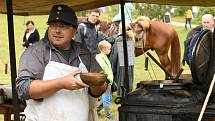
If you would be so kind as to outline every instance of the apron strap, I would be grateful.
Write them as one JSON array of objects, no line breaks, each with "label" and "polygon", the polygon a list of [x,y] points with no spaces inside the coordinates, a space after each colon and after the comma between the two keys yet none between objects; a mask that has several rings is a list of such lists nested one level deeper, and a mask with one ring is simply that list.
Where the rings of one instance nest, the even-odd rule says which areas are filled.
[{"label": "apron strap", "polygon": [[51,61],[51,52],[52,52],[50,47],[49,57],[49,61]]},{"label": "apron strap", "polygon": [[80,57],[81,56],[78,56],[80,63],[83,63]]},{"label": "apron strap", "polygon": [[79,55],[78,57],[80,61],[79,68],[82,72],[87,73],[88,71],[86,67],[82,61]]}]

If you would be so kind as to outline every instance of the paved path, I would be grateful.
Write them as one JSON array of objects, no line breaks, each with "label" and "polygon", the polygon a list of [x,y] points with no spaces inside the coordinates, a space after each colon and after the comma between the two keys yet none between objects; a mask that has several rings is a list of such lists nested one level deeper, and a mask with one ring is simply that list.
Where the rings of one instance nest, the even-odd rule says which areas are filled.
[{"label": "paved path", "polygon": [[[179,22],[171,21],[171,24],[177,26],[183,26],[184,28],[185,24],[186,23]],[[197,25],[192,24],[192,28],[197,27],[195,26],[199,26]]]}]

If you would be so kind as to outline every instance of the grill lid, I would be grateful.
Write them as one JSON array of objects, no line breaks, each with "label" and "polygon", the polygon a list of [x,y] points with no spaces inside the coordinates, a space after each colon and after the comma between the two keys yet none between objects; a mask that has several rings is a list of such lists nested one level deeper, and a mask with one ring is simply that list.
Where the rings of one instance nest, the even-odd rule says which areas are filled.
[{"label": "grill lid", "polygon": [[213,76],[214,75],[215,67],[214,62],[215,64],[215,52],[214,35],[211,31],[205,30],[205,31],[201,33],[193,50],[193,54],[191,64],[191,70],[193,81],[193,83],[200,87],[202,89],[206,90],[208,89]]}]

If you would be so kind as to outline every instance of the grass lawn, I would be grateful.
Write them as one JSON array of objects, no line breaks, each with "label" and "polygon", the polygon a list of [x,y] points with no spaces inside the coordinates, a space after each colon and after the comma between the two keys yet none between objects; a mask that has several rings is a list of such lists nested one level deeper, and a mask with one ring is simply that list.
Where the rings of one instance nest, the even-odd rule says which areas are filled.
[{"label": "grass lawn", "polygon": [[[184,16],[176,16],[178,17],[173,17],[171,18],[173,22],[174,21],[185,23],[185,19]],[[191,22],[192,24],[199,25],[201,24],[201,20],[198,18],[193,18]]]},{"label": "grass lawn", "polygon": [[[18,65],[20,56],[24,49],[22,46],[22,38],[24,34],[25,28],[25,22],[30,19],[34,21],[35,23],[36,28],[39,30],[41,39],[43,37],[47,27],[46,23],[47,19],[47,16],[39,16],[41,17],[35,16],[24,17],[22,16],[15,16],[14,19],[14,24],[15,32],[14,30],[15,38],[16,59],[18,69]],[[5,74],[5,64],[9,64],[9,53],[8,40],[7,23],[7,19],[5,15],[0,14],[1,21],[0,22],[0,41],[1,39],[0,48],[0,83],[10,83],[10,72],[9,67],[7,71],[9,73]],[[144,56],[140,56],[135,59],[134,78],[134,88],[136,85],[136,83],[142,80],[147,80],[164,79],[164,72],[151,60],[150,59],[149,67],[149,71],[145,71],[143,66],[144,64],[145,57]],[[184,49],[183,45],[187,32],[184,28],[185,27],[176,27],[176,32],[177,30],[180,40],[181,48],[182,52],[181,52],[183,55],[183,49]],[[118,114],[117,107],[120,106],[113,103],[111,105],[111,110],[117,118]],[[100,121],[105,121],[104,118],[104,112],[102,109],[100,117]],[[182,67],[185,69],[183,73],[190,73],[188,66],[184,66],[186,67]],[[153,54],[156,59],[158,59],[157,55],[154,54],[156,53],[152,51],[149,53]],[[0,121],[4,120],[3,119],[1,115],[0,117]],[[116,96],[116,94],[114,94],[114,99]]]}]

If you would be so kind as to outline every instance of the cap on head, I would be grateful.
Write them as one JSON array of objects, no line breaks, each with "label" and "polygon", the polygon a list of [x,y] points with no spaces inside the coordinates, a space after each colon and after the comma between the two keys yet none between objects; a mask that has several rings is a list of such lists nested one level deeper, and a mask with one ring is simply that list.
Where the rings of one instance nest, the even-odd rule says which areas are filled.
[{"label": "cap on head", "polygon": [[49,23],[55,21],[63,22],[63,23],[71,25],[76,28],[77,28],[77,17],[73,9],[65,5],[54,5],[51,10],[47,23]]}]

